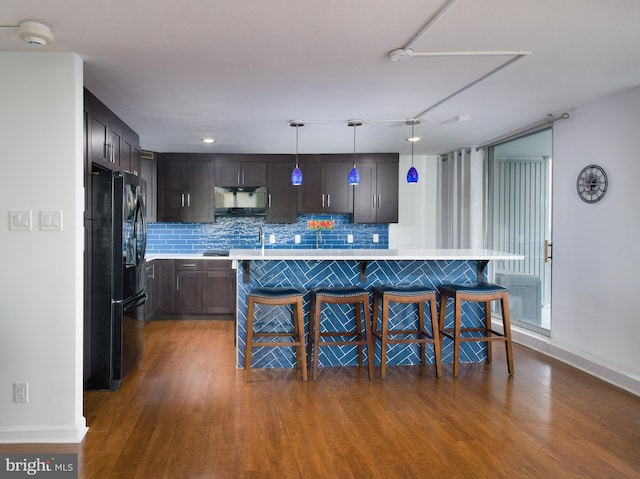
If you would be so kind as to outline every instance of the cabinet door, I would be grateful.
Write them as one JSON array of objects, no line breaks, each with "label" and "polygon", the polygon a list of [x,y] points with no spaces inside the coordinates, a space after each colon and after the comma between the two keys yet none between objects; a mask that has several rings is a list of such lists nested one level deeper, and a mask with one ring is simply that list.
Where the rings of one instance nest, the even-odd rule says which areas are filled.
[{"label": "cabinet door", "polygon": [[210,162],[187,162],[186,179],[186,221],[195,222],[214,222],[214,200],[213,177],[213,164]]},{"label": "cabinet door", "polygon": [[246,186],[265,186],[267,181],[267,169],[266,162],[257,161],[255,162],[246,162],[241,164],[241,185]]},{"label": "cabinet door", "polygon": [[303,178],[302,185],[298,186],[298,213],[314,213],[323,211],[323,201],[324,197],[322,175],[323,171],[321,163],[319,161],[300,161],[299,164],[303,174]]},{"label": "cabinet door", "polygon": [[154,313],[156,317],[162,313],[173,313],[175,310],[175,275],[174,260],[154,260],[154,282],[153,287]]},{"label": "cabinet door", "polygon": [[295,223],[297,220],[297,207],[298,187],[291,185],[290,177],[292,171],[295,166],[295,162],[276,162],[268,164],[267,171],[267,181],[268,203],[266,223]]},{"label": "cabinet door", "polygon": [[144,314],[145,322],[149,322],[152,318],[154,313],[155,271],[155,263],[153,261],[149,263],[145,263],[145,285],[147,293],[147,299],[144,306]]},{"label": "cabinet door", "polygon": [[376,167],[377,173],[376,175],[377,205],[376,222],[380,223],[398,223],[398,179],[398,163],[378,163]]},{"label": "cabinet door", "polygon": [[202,312],[210,314],[234,314],[236,301],[235,280],[235,272],[231,267],[231,261],[215,260],[203,262],[206,270],[202,274]]},{"label": "cabinet door", "polygon": [[323,165],[325,169],[324,180],[325,206],[323,211],[330,213],[352,213],[353,209],[353,187],[349,185],[348,180],[349,173],[352,167],[352,163],[332,162],[328,162]]},{"label": "cabinet door", "polygon": [[184,221],[186,200],[185,196],[186,174],[186,162],[172,161],[158,162],[158,203],[157,220],[161,222],[177,222]]},{"label": "cabinet door", "polygon": [[375,223],[377,210],[376,183],[376,165],[372,163],[362,163],[357,165],[360,173],[360,184],[354,187],[354,197],[353,220],[356,223]]},{"label": "cabinet door", "polygon": [[122,141],[122,145],[120,157],[120,170],[133,173],[131,168],[134,149],[133,145],[130,138],[126,135],[124,135]]},{"label": "cabinet door", "polygon": [[111,168],[109,141],[110,143],[109,132],[108,110],[97,103],[91,103],[90,138],[90,157],[91,161],[107,168]]},{"label": "cabinet door", "polygon": [[139,176],[141,175],[141,152],[140,148],[134,145],[133,152],[131,156],[131,171],[134,175]]},{"label": "cabinet door", "polygon": [[240,184],[241,175],[240,170],[240,164],[232,161],[217,161],[215,164],[215,186],[236,186]]},{"label": "cabinet door", "polygon": [[122,154],[123,134],[123,130],[115,122],[111,122],[109,126],[109,130],[110,146],[109,145],[110,153],[111,169],[117,171],[122,169]]},{"label": "cabinet door", "polygon": [[176,271],[176,312],[187,314],[197,314],[202,312],[202,292],[201,273],[198,271]]}]

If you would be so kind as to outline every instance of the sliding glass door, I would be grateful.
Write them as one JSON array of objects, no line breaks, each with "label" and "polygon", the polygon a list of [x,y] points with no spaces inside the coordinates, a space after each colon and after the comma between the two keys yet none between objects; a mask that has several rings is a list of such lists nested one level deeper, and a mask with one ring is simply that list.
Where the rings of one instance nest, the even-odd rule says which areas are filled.
[{"label": "sliding glass door", "polygon": [[487,152],[488,232],[488,244],[490,248],[524,255],[524,261],[507,261],[496,264],[492,272],[495,281],[504,285],[509,289],[511,318],[514,324],[548,335],[550,331],[551,277],[550,247],[551,243],[551,207],[552,133],[550,128],[523,137],[490,147]]}]

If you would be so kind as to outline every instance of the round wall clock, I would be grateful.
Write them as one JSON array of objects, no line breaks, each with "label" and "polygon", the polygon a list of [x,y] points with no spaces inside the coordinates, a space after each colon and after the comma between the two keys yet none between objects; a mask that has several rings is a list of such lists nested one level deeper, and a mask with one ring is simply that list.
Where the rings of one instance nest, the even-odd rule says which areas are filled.
[{"label": "round wall clock", "polygon": [[597,165],[589,165],[582,169],[577,178],[577,190],[578,194],[582,200],[588,203],[595,203],[602,199],[607,191],[608,181],[607,176],[603,168]]}]

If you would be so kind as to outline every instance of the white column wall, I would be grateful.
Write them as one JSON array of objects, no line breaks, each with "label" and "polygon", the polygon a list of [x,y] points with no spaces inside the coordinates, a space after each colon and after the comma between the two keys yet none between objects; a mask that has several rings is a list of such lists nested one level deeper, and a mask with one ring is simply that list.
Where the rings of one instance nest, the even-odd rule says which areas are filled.
[{"label": "white column wall", "polygon": [[[83,80],[81,59],[73,53],[25,53],[3,52],[0,56],[0,192],[0,235],[2,272],[0,276],[0,442],[78,442],[86,431],[82,408],[83,204],[82,166],[83,158]],[[32,231],[9,231],[9,214],[11,210],[32,212]],[[62,231],[43,231],[38,227],[41,211],[62,211]],[[13,382],[28,382],[28,403],[13,403]]]},{"label": "white column wall", "polygon": [[399,223],[389,225],[389,247],[415,249],[436,247],[437,160],[437,156],[414,155],[414,164],[419,174],[419,180],[417,184],[407,184],[406,179],[406,174],[411,165],[411,155],[400,155],[399,168]]}]

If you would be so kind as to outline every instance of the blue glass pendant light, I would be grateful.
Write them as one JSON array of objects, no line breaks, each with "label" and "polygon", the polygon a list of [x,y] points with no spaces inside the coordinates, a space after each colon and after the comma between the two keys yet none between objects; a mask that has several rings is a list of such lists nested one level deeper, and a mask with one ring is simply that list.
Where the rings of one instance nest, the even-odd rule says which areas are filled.
[{"label": "blue glass pendant light", "polygon": [[348,126],[353,127],[354,135],[353,165],[353,166],[349,173],[348,177],[348,181],[349,185],[359,185],[360,181],[360,174],[356,166],[356,127],[362,125],[362,120],[351,120],[348,122]]},{"label": "blue glass pendant light", "polygon": [[417,170],[414,166],[414,143],[421,138],[416,137],[414,133],[414,129],[415,125],[420,123],[420,120],[416,119],[410,119],[405,123],[411,125],[411,137],[407,140],[411,142],[411,166],[407,173],[407,183],[417,183],[419,175]]},{"label": "blue glass pendant light", "polygon": [[292,120],[289,125],[296,128],[296,152],[295,156],[296,162],[295,167],[291,174],[291,185],[298,186],[302,184],[303,177],[302,172],[299,167],[298,160],[298,128],[304,126],[304,123],[300,120],[293,120]]}]

